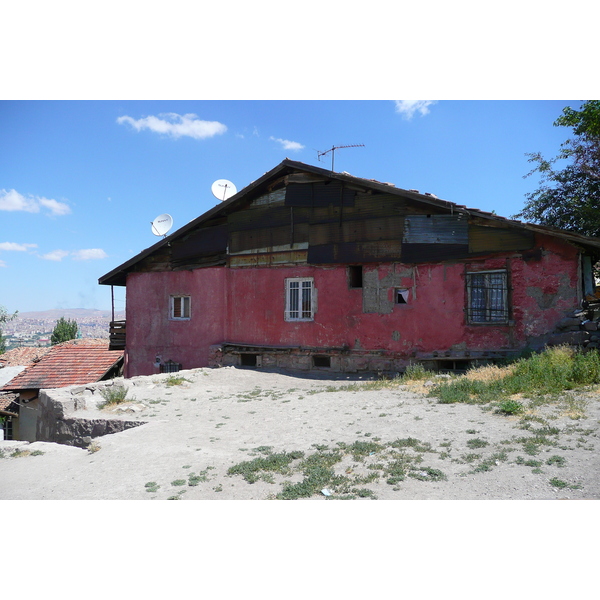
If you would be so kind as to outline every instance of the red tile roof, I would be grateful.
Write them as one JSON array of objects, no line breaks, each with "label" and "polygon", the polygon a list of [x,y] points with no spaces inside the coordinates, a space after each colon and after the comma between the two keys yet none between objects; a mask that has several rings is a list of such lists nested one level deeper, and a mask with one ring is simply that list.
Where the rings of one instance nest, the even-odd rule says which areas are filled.
[{"label": "red tile roof", "polygon": [[69,385],[84,384],[98,381],[124,356],[122,351],[108,350],[108,342],[105,340],[100,343],[96,340],[87,340],[81,339],[63,343],[53,347],[40,361],[27,368],[6,384],[0,390],[48,389],[64,387]]}]

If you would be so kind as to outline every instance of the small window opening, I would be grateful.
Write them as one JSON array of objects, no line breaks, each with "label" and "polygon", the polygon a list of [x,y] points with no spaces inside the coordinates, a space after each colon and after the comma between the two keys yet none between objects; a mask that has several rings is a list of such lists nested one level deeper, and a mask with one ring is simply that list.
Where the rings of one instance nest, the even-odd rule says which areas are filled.
[{"label": "small window opening", "polygon": [[349,288],[363,288],[363,269],[362,265],[352,265],[348,267]]},{"label": "small window opening", "polygon": [[160,368],[160,372],[163,373],[170,373],[179,372],[181,369],[182,365],[171,360],[168,361],[164,363],[161,363]]},{"label": "small window opening", "polygon": [[331,366],[331,361],[330,356],[316,355],[315,355],[311,358],[313,358],[313,366],[317,368],[330,368]]},{"label": "small window opening", "polygon": [[408,289],[404,289],[396,288],[394,291],[394,296],[395,296],[394,300],[395,304],[407,304],[408,302],[409,294],[409,290]]},{"label": "small window opening", "polygon": [[257,359],[258,355],[256,354],[242,353],[244,354],[240,354],[240,362],[241,366],[257,367]]}]

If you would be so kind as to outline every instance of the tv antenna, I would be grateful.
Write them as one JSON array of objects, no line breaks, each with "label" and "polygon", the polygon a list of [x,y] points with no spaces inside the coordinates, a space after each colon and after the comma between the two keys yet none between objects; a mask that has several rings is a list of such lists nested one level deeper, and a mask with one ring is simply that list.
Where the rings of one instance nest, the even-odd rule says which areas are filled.
[{"label": "tv antenna", "polygon": [[211,187],[211,190],[214,196],[221,201],[225,201],[226,200],[237,193],[236,186],[230,181],[223,179],[219,179],[214,182]]},{"label": "tv antenna", "polygon": [[332,154],[332,163],[331,170],[333,173],[334,169],[334,158],[335,150],[344,148],[359,147],[364,147],[364,144],[356,144],[354,145],[334,146],[330,149],[326,151],[320,152],[318,150],[318,160],[320,161],[321,157],[329,153],[330,151]]},{"label": "tv antenna", "polygon": [[166,235],[173,225],[173,220],[171,215],[165,213],[158,216],[151,222],[152,228],[152,233],[157,236],[161,236],[166,237]]}]

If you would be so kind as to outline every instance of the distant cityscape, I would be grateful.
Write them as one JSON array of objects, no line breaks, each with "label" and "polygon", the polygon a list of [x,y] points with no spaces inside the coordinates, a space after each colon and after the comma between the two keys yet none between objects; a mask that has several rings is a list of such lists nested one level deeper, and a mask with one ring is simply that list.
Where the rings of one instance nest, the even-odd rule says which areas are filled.
[{"label": "distant cityscape", "polygon": [[[109,338],[109,325],[112,318],[111,311],[105,311],[90,309],[55,309],[46,311],[19,313],[17,317],[2,326],[2,333],[7,351],[19,347],[39,347],[50,346],[51,335],[58,319],[63,318],[77,321],[79,336],[83,338]],[[115,313],[115,320],[125,320],[125,313]]]}]

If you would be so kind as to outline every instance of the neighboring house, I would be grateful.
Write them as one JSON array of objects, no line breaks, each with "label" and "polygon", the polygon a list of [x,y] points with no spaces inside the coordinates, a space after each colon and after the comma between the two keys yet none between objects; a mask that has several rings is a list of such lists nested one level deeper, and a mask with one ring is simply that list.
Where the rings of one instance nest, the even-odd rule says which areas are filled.
[{"label": "neighboring house", "polygon": [[595,290],[592,267],[600,254],[600,239],[503,218],[390,184],[329,171],[287,159],[243,190],[100,278],[99,284],[126,286],[126,321],[114,324],[125,352],[125,376],[148,375],[175,365],[186,369],[207,366],[232,365],[342,371],[400,371],[412,362],[421,362],[433,367],[465,367],[473,362],[511,356],[526,348],[541,349],[558,322]]},{"label": "neighboring house", "polygon": [[36,441],[36,428],[39,410],[38,395],[40,390],[58,388],[74,385],[91,383],[117,376],[122,371],[123,351],[108,350],[108,343],[104,340],[88,340],[80,339],[66,342],[54,346],[35,363],[28,367],[0,388],[0,392],[11,392],[19,396],[13,401],[10,409],[12,424],[12,439],[28,441]]}]

